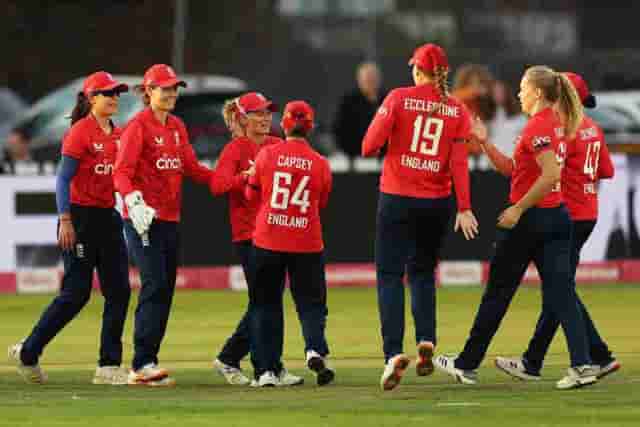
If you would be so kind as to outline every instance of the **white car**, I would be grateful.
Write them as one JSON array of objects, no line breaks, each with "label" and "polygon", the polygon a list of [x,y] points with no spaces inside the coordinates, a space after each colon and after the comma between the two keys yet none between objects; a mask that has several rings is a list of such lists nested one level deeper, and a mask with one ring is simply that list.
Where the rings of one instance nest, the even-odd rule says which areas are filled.
[{"label": "white car", "polygon": [[612,144],[619,143],[640,143],[640,91],[608,91],[594,94],[596,98],[597,104],[596,108],[592,110],[587,110],[587,114],[593,117],[602,128],[607,136],[607,141]]}]

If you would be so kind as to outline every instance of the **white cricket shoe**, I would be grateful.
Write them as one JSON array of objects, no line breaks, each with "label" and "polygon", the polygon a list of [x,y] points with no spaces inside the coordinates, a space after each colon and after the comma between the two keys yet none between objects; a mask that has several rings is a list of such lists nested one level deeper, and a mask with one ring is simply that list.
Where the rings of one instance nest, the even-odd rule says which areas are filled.
[{"label": "white cricket shoe", "polygon": [[96,385],[128,385],[128,374],[127,370],[118,366],[104,366],[96,368],[95,374],[91,382]]},{"label": "white cricket shoe", "polygon": [[159,382],[159,381],[169,377],[169,371],[166,369],[158,367],[155,363],[151,363],[144,366],[137,371],[131,370],[128,376],[128,385],[152,385],[146,383],[155,382]]},{"label": "white cricket shoe", "polygon": [[521,358],[513,358],[497,357],[495,361],[495,366],[500,370],[515,378],[526,381],[536,381],[541,379],[541,377],[538,373],[537,375],[528,371],[527,370]]},{"label": "white cricket shoe", "polygon": [[257,387],[274,387],[279,385],[279,380],[277,376],[271,371],[265,371],[259,378],[252,386]]},{"label": "white cricket shoe", "polygon": [[228,384],[233,385],[238,385],[242,386],[249,385],[250,381],[248,377],[244,375],[241,369],[226,364],[218,359],[215,359],[214,363],[214,367],[217,372],[224,377]]},{"label": "white cricket shoe", "polygon": [[465,370],[459,369],[455,367],[455,357],[449,356],[439,355],[434,360],[434,364],[435,368],[450,375],[455,378],[457,382],[468,385],[475,385],[477,382],[477,373],[473,370]]},{"label": "white cricket shoe", "polygon": [[284,367],[277,377],[278,380],[276,386],[294,386],[301,385],[305,382],[303,378],[292,374],[288,372]]},{"label": "white cricket shoe", "polygon": [[400,382],[410,362],[409,358],[403,354],[397,354],[388,360],[380,380],[380,384],[383,390],[388,391],[394,389]]},{"label": "white cricket shoe", "polygon": [[313,350],[311,350],[306,352],[306,363],[308,368],[316,375],[317,379],[317,385],[322,386],[326,385],[330,383],[334,380],[335,376],[334,370],[329,367],[327,361],[325,357],[320,356],[320,354]]},{"label": "white cricket shoe", "polygon": [[45,384],[48,378],[38,364],[31,366],[25,365],[23,364],[20,356],[24,340],[14,345],[8,347],[8,358],[16,364],[18,372],[27,383],[36,384]]},{"label": "white cricket shoe", "polygon": [[434,370],[433,359],[432,361],[435,347],[433,343],[429,341],[421,341],[417,346],[417,351],[418,355],[416,361],[416,374],[419,376],[427,376],[432,374]]},{"label": "white cricket shoe", "polygon": [[584,386],[593,384],[597,382],[600,369],[591,365],[583,365],[578,367],[572,367],[568,369],[568,375],[564,377],[556,383],[556,388],[562,390],[566,390],[583,387]]},{"label": "white cricket shoe", "polygon": [[620,362],[614,359],[608,363],[604,365],[598,365],[599,371],[597,375],[597,378],[600,379],[619,370],[621,366]]}]

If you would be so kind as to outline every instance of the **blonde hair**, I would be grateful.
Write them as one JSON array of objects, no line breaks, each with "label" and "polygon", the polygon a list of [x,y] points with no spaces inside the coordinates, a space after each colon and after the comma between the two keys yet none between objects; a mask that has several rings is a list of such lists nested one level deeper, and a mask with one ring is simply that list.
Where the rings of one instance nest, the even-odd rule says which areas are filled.
[{"label": "blonde hair", "polygon": [[421,68],[416,65],[417,71],[432,81],[438,89],[440,93],[441,97],[441,102],[446,102],[449,96],[449,92],[448,77],[449,69],[445,67],[439,66],[435,67],[433,71],[427,71]]},{"label": "blonde hair", "polygon": [[562,117],[566,135],[571,138],[575,135],[584,117],[584,112],[582,103],[574,87],[566,76],[546,66],[532,66],[525,72],[525,76],[530,83],[535,87],[541,90],[545,99],[557,105],[557,107]]},{"label": "blonde hair", "polygon": [[232,132],[232,125],[235,115],[238,111],[237,103],[239,98],[237,97],[235,98],[226,100],[223,105],[222,112],[223,117],[226,127]]},{"label": "blonde hair", "polygon": [[448,72],[449,72],[448,68],[438,66],[434,68],[433,75],[436,85],[440,91],[441,95],[442,102],[445,102],[449,95],[448,78]]}]

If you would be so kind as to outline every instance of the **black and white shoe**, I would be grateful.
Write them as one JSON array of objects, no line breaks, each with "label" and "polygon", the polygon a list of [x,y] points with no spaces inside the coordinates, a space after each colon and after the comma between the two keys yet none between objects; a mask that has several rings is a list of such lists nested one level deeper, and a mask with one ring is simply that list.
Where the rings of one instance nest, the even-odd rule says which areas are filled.
[{"label": "black and white shoe", "polygon": [[334,370],[329,367],[326,358],[320,356],[320,354],[313,350],[311,350],[306,352],[306,359],[307,367],[316,375],[317,381],[317,386],[324,386],[334,381],[335,375]]},{"label": "black and white shoe", "polygon": [[477,382],[477,374],[475,370],[463,370],[455,367],[455,357],[451,356],[439,355],[434,360],[434,364],[435,368],[452,376],[457,382],[468,385],[475,385]]},{"label": "black and white shoe", "polygon": [[495,361],[495,366],[500,370],[515,378],[526,381],[536,381],[541,379],[540,374],[535,373],[528,371],[524,363],[521,358],[513,358],[497,357]]}]

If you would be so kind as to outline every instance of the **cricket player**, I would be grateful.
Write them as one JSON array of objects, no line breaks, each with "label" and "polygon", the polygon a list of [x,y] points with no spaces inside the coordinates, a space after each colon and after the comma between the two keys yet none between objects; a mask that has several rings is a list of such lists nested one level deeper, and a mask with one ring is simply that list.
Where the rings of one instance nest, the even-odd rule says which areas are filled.
[{"label": "cricket player", "polygon": [[[226,195],[228,199],[229,215],[232,232],[232,239],[235,251],[240,260],[247,284],[253,275],[252,239],[260,200],[248,200],[245,196],[245,187],[254,168],[253,164],[258,153],[266,147],[283,142],[280,138],[271,136],[272,113],[276,111],[278,106],[258,92],[249,92],[226,104],[224,117],[233,138],[224,148],[217,163],[211,183],[211,190],[214,195]],[[252,383],[240,368],[240,362],[250,351],[249,332],[249,312],[248,308],[232,334],[227,340],[214,362],[214,368],[232,385],[246,385]],[[280,364],[276,370],[279,385],[293,385],[303,383],[303,378],[293,375]]]},{"label": "cricket player", "polygon": [[427,44],[417,48],[409,62],[415,86],[398,88],[390,92],[372,121],[362,143],[362,156],[376,156],[385,145],[386,151],[380,183],[375,250],[378,296],[385,367],[380,382],[382,390],[392,390],[398,385],[409,364],[409,359],[403,352],[405,313],[403,278],[406,270],[411,291],[412,309],[416,333],[417,354],[416,371],[419,376],[430,375],[434,369],[432,361],[436,340],[435,271],[441,246],[453,211],[452,187],[455,186],[457,209],[454,229],[461,229],[467,239],[473,239],[478,231],[478,224],[471,209],[466,142],[471,136],[471,122],[466,107],[448,95],[447,78],[449,67],[445,51],[437,45]]},{"label": "cricket player", "polygon": [[542,298],[545,311],[553,315],[563,327],[570,354],[570,367],[567,375],[557,382],[557,389],[569,389],[595,383],[598,371],[592,367],[584,321],[575,290],[571,265],[572,227],[568,211],[563,201],[560,184],[563,164],[567,150],[567,142],[575,137],[584,118],[582,105],[574,87],[566,76],[545,66],[535,66],[526,70],[521,82],[519,95],[523,112],[530,116],[516,146],[513,160],[504,157],[496,167],[511,177],[510,205],[499,217],[495,252],[490,264],[489,278],[469,336],[462,352],[457,357],[439,356],[434,360],[435,366],[464,384],[476,384],[476,371],[482,361],[530,262],[534,262],[542,280]]},{"label": "cricket player", "polygon": [[127,253],[122,231],[122,219],[115,209],[115,191],[112,177],[121,131],[110,119],[117,113],[120,93],[128,91],[127,85],[114,80],[110,73],[99,71],[86,77],[71,116],[71,127],[63,139],[61,161],[56,184],[56,200],[59,217],[58,228],[58,240],[63,253],[64,273],[59,294],[46,309],[28,337],[24,341],[9,348],[9,356],[16,362],[19,372],[27,382],[43,384],[47,379],[38,362],[45,347],[82,309],[90,299],[94,269],[98,274],[101,290],[105,300],[103,312],[100,353],[93,384],[127,384],[127,371],[121,368],[122,356],[122,337],[130,296]]},{"label": "cricket player", "polygon": [[146,70],[141,88],[146,108],[135,116],[127,125],[121,137],[121,146],[116,163],[114,180],[116,188],[125,199],[125,230],[126,238],[140,272],[142,286],[135,315],[134,356],[128,383],[155,386],[170,386],[175,384],[167,369],[158,366],[158,355],[167,325],[175,288],[178,263],[179,237],[178,224],[180,220],[182,185],[182,178],[186,176],[199,183],[209,185],[213,171],[199,163],[189,140],[184,123],[177,117],[171,114],[177,100],[179,87],[186,87],[186,83],[178,78],[170,65],[156,64]]},{"label": "cricket player", "polygon": [[[570,263],[573,282],[571,286],[575,287],[575,277],[580,258],[580,251],[594,229],[598,216],[598,180],[612,178],[614,174],[614,167],[601,129],[592,119],[585,115],[576,135],[566,146],[566,156],[562,171],[561,190],[572,221],[573,228]],[[550,310],[548,306],[543,306],[534,334],[525,353],[519,358],[497,357],[495,363],[497,368],[514,377],[525,380],[536,380],[541,378],[540,374],[545,356],[559,326],[559,321]],[[620,364],[613,356],[607,345],[601,337],[586,308],[578,296],[578,303],[583,317],[588,338],[590,356],[598,372],[597,377],[601,378],[620,369]],[[596,101],[583,78],[576,73],[565,73],[575,88],[585,108],[595,108]]]},{"label": "cricket player", "polygon": [[327,205],[332,184],[332,177],[328,161],[311,148],[308,139],[314,125],[314,110],[305,101],[294,101],[286,104],[281,124],[286,136],[286,142],[266,147],[257,155],[254,175],[250,178],[247,193],[248,199],[261,198],[253,236],[254,254],[254,278],[249,281],[251,350],[258,387],[279,386],[277,370],[281,363],[284,330],[282,301],[285,275],[288,273],[291,290],[302,327],[307,367],[317,376],[317,384],[322,386],[332,382],[335,374],[326,361],[329,351],[325,335],[326,319],[328,312],[324,253],[320,210]]}]

